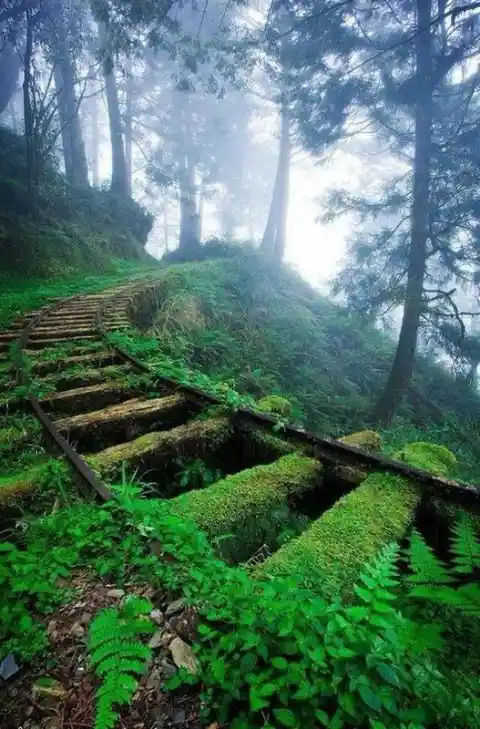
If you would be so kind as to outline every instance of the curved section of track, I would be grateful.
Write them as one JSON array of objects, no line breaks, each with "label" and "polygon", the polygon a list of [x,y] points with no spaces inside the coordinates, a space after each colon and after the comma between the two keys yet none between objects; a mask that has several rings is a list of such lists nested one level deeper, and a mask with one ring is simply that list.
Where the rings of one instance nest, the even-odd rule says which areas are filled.
[{"label": "curved section of track", "polygon": [[[56,392],[44,398],[29,394],[30,404],[46,432],[84,482],[105,501],[112,497],[103,479],[111,464],[118,466],[123,458],[134,466],[140,462],[158,472],[164,451],[172,458],[172,448],[162,434],[173,433],[179,444],[178,452],[193,456],[203,429],[192,426],[192,416],[213,405],[221,405],[222,401],[211,395],[163,377],[119,347],[108,343],[106,335],[129,325],[127,308],[135,291],[153,283],[145,281],[94,294],[57,301],[29,319],[18,339],[21,351],[31,359],[36,377],[55,370],[60,383]],[[282,435],[287,442],[298,447],[329,467],[353,466],[366,470],[381,470],[406,476],[450,501],[478,506],[480,502],[480,488],[447,480],[399,462],[331,440],[320,438],[299,428],[287,426]],[[233,429],[251,428],[271,431],[276,419],[248,409],[241,409],[232,416]],[[151,399],[140,392],[131,375],[149,374],[160,396]],[[65,355],[49,363],[46,350],[65,348]],[[218,424],[209,421],[211,432],[205,429],[206,437],[220,437]],[[237,470],[256,465],[239,456]],[[151,438],[151,447],[144,443],[146,434]]]}]

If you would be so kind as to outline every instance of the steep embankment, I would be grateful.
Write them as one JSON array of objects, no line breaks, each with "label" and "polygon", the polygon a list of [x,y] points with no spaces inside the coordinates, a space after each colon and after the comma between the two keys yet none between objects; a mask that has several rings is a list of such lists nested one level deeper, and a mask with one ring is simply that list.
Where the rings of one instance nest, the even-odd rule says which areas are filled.
[{"label": "steep embankment", "polygon": [[114,260],[121,259],[141,261],[147,259],[144,248],[152,223],[151,216],[133,201],[119,198],[105,190],[70,186],[56,168],[54,159],[50,158],[43,163],[38,187],[33,194],[29,194],[24,139],[0,126],[0,284],[14,276],[42,277],[65,276],[70,274],[108,272],[114,269]]},{"label": "steep embankment", "polygon": [[[367,421],[372,404],[378,396],[392,361],[394,342],[370,324],[320,296],[288,268],[273,268],[254,253],[244,250],[231,255],[231,250],[211,247],[219,258],[171,266],[160,287],[156,314],[149,313],[142,321],[144,327],[153,327],[161,352],[221,381],[233,380],[237,390],[259,396],[276,393],[286,396],[294,404],[294,415],[308,427],[320,433],[336,435],[362,428]],[[386,439],[392,450],[406,442],[418,439],[444,444],[456,451],[463,466],[462,477],[480,482],[480,442],[472,427],[480,412],[480,398],[436,363],[424,357],[418,357],[413,380],[414,389],[410,390]]]}]

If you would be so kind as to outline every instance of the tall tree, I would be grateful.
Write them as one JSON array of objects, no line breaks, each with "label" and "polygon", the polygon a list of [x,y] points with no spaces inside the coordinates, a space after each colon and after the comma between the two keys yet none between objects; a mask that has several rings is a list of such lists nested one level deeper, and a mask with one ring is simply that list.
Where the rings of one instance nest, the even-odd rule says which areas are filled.
[{"label": "tall tree", "polygon": [[264,252],[271,256],[278,261],[282,261],[284,256],[286,244],[289,188],[289,183],[291,159],[291,137],[289,104],[286,95],[283,93],[280,105],[280,124],[281,122],[278,162],[270,209],[260,248]]},{"label": "tall tree", "polygon": [[414,152],[411,221],[411,238],[409,247],[406,292],[402,321],[395,357],[383,392],[375,408],[373,416],[376,422],[390,423],[408,387],[412,375],[423,304],[423,293],[427,254],[427,241],[429,236],[432,129],[433,63],[431,22],[432,18],[432,0],[416,0],[415,54],[414,99],[415,114],[414,123],[415,148]]},{"label": "tall tree", "polygon": [[50,24],[51,30],[52,60],[54,65],[55,78],[65,163],[66,177],[72,182],[82,185],[88,185],[88,168],[79,110],[81,99],[77,98],[76,89],[76,72],[73,57],[73,51],[75,47],[74,24],[70,9],[66,5],[65,0],[54,0],[50,13],[52,19]]},{"label": "tall tree", "polygon": [[105,89],[109,121],[112,165],[111,184],[112,191],[121,196],[128,197],[130,192],[125,154],[122,118],[120,106],[118,87],[115,72],[115,63],[107,26],[101,22],[100,27],[100,45],[102,60],[102,71],[105,84]]}]

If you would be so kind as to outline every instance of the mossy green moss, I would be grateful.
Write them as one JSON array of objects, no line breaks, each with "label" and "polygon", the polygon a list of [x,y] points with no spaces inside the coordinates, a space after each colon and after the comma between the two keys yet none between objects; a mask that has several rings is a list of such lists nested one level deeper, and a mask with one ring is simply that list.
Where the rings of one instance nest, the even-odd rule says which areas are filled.
[{"label": "mossy green moss", "polygon": [[379,451],[382,447],[382,438],[376,431],[370,430],[365,430],[353,433],[338,439],[341,443],[361,449],[369,451]]},{"label": "mossy green moss", "polygon": [[440,477],[446,477],[453,473],[457,467],[457,460],[453,453],[446,448],[446,447],[424,442],[415,442],[407,445],[399,452],[394,456],[399,460],[403,461],[410,465],[429,471]]},{"label": "mossy green moss", "polygon": [[288,418],[292,412],[292,405],[287,398],[277,395],[270,395],[260,399],[257,403],[259,409],[266,412],[280,415],[280,416]]},{"label": "mossy green moss", "polygon": [[274,460],[286,455],[301,451],[301,448],[282,438],[255,427],[250,427],[246,426],[242,431],[246,441],[251,445],[253,449],[263,456],[267,456]]},{"label": "mossy green moss", "polygon": [[131,467],[135,468],[152,460],[169,459],[184,455],[195,456],[208,449],[213,449],[221,445],[231,433],[231,426],[228,418],[217,418],[201,421],[194,421],[167,431],[153,432],[139,437],[132,441],[108,448],[86,459],[92,469],[102,474],[111,474],[119,472],[123,463],[127,463]]},{"label": "mossy green moss", "polygon": [[219,544],[219,550],[224,558],[236,561],[248,559],[256,549],[268,542],[283,526],[288,514],[288,505],[292,498],[298,497],[320,482],[322,467],[317,461],[298,454],[291,454],[283,457],[271,464],[248,469],[224,479],[202,491],[194,491],[180,496],[170,502],[169,508],[178,515],[191,519],[213,539],[224,537]]},{"label": "mossy green moss", "polygon": [[[298,538],[290,542],[262,564],[261,571],[265,574],[294,574],[303,576],[306,582],[316,585],[329,594],[348,593],[366,562],[371,561],[383,544],[401,539],[413,519],[420,496],[417,486],[406,478],[391,474],[373,473],[358,488],[341,499]],[[450,453],[442,447],[428,444],[415,443],[403,449],[402,456],[409,465],[426,468],[435,473],[445,473],[447,463],[454,464]]]}]

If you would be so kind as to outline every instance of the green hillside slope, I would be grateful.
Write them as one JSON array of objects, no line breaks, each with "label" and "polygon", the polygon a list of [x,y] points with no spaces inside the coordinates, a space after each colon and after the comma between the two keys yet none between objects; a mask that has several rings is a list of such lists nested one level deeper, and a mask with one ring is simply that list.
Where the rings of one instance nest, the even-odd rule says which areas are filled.
[{"label": "green hillside slope", "polygon": [[35,277],[65,276],[70,274],[108,272],[114,268],[114,259],[147,260],[144,247],[153,222],[151,216],[132,200],[120,199],[107,190],[71,186],[56,168],[56,162],[53,157],[45,163],[38,189],[32,196],[28,194],[25,145],[23,138],[0,126],[0,284],[8,271],[8,281],[13,275]]},{"label": "green hillside slope", "polygon": [[[235,387],[256,397],[276,393],[287,396],[294,406],[294,416],[307,427],[323,434],[336,435],[361,428],[367,423],[370,410],[383,385],[392,361],[394,342],[367,322],[322,297],[286,267],[274,269],[256,254],[246,250],[231,255],[231,251],[220,247],[220,256],[209,260],[173,265],[166,274],[155,312],[143,321],[143,326],[152,328],[164,353],[220,380],[232,380]],[[420,439],[444,444],[457,452],[470,480],[480,478],[480,440],[473,427],[480,414],[480,398],[432,360],[418,356],[413,384],[386,439],[392,450],[405,441]]]}]

